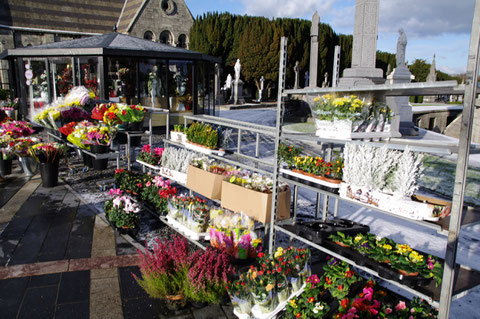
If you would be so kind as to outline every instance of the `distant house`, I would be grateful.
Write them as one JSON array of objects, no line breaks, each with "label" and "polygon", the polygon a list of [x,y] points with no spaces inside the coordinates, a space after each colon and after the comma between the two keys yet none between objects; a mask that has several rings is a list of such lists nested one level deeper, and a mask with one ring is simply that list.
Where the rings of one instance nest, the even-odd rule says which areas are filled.
[{"label": "distant house", "polygon": [[[189,32],[194,20],[184,0],[72,0],[68,1],[60,0],[0,0],[0,53],[7,49],[38,45],[67,40],[88,36],[111,33],[113,31],[188,49],[189,37]],[[6,61],[0,61],[0,87],[10,89],[10,82],[7,70],[9,66]]]}]

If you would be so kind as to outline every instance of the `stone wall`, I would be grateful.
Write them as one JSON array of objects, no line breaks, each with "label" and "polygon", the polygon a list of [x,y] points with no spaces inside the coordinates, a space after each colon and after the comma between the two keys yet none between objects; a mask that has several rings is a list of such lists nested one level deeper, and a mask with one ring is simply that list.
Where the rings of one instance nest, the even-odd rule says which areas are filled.
[{"label": "stone wall", "polygon": [[424,128],[422,129],[430,130],[435,132],[444,134],[448,126],[458,117],[461,112],[459,111],[443,111],[439,112],[434,112],[419,114],[413,114],[413,121],[417,127]]},{"label": "stone wall", "polygon": [[186,38],[186,47],[188,47],[189,31],[194,22],[193,18],[184,1],[182,0],[178,0],[172,1],[177,9],[173,12],[162,9],[162,0],[156,0],[152,1],[149,1],[131,30],[130,35],[132,35],[143,39],[145,32],[149,31],[153,33],[153,39],[158,42],[161,42],[160,35],[163,33],[169,32],[171,36],[170,44],[176,46],[179,44],[179,37],[183,34]]}]

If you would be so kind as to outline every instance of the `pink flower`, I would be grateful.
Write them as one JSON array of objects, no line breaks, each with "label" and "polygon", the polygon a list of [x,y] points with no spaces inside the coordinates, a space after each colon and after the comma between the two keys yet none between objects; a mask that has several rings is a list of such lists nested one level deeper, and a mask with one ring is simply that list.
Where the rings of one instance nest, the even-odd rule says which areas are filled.
[{"label": "pink flower", "polygon": [[146,152],[150,153],[151,151],[151,146],[148,144],[144,145],[142,148],[142,152]]},{"label": "pink flower", "polygon": [[151,182],[149,180],[146,184],[146,187],[150,187],[151,186]]},{"label": "pink flower", "polygon": [[393,310],[390,308],[386,308],[385,313],[388,314],[392,313]]},{"label": "pink flower", "polygon": [[363,297],[367,300],[371,301],[372,299],[373,293],[373,289],[371,288],[364,288],[363,291],[365,297]]},{"label": "pink flower", "polygon": [[410,316],[409,319],[414,319],[414,317],[412,316]]},{"label": "pink flower", "polygon": [[120,189],[110,189],[108,194],[113,197],[113,196],[118,195],[122,195],[123,191]]},{"label": "pink flower", "polygon": [[158,148],[158,147],[154,149],[154,154],[160,157],[162,156],[164,149],[165,148]]},{"label": "pink flower", "polygon": [[395,305],[395,310],[398,311],[406,309],[406,305],[404,301],[400,301],[397,305],[396,307]]},{"label": "pink flower", "polygon": [[413,308],[412,307],[410,311],[413,315],[415,313],[415,309]]},{"label": "pink flower", "polygon": [[142,183],[138,183],[137,186],[141,188],[142,187],[143,187]]}]

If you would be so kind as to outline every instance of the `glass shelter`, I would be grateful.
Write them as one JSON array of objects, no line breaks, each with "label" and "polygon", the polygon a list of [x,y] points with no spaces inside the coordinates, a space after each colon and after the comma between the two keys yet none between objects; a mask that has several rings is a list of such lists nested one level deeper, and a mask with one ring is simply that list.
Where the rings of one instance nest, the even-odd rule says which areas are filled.
[{"label": "glass shelter", "polygon": [[83,85],[95,93],[99,101],[119,102],[168,109],[173,114],[183,115],[192,114],[215,114],[214,66],[221,61],[214,57],[185,49],[117,33],[96,36],[23,48],[10,49],[3,52],[0,58],[9,60],[9,71],[13,84],[13,96],[21,97],[20,115],[25,118],[33,109],[52,102],[65,95],[74,86]]}]

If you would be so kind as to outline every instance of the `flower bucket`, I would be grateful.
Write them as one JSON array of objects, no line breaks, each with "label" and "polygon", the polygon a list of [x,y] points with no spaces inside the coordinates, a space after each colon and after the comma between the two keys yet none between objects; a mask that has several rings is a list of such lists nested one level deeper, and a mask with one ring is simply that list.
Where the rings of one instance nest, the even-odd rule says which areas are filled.
[{"label": "flower bucket", "polygon": [[4,159],[0,158],[0,174],[1,176],[10,175],[12,172],[12,159]]},{"label": "flower bucket", "polygon": [[81,152],[82,154],[82,161],[84,165],[90,168],[93,168],[93,157],[83,152]]},{"label": "flower bucket", "polygon": [[58,175],[59,163],[57,162],[55,163],[40,163],[40,171],[43,187],[49,188],[54,187],[58,185]]},{"label": "flower bucket", "polygon": [[292,293],[294,293],[300,290],[303,284],[303,281],[301,277],[291,277],[290,280],[290,284],[292,289]]},{"label": "flower bucket", "polygon": [[251,314],[252,304],[251,298],[247,297],[246,299],[242,299],[234,296],[232,297],[231,295],[231,302],[235,312],[241,314]]},{"label": "flower bucket", "polygon": [[290,293],[289,285],[287,280],[282,281],[284,282],[277,282],[277,290],[276,288],[277,293],[278,303],[281,303],[289,299]]},{"label": "flower bucket", "polygon": [[19,158],[19,162],[22,168],[22,169],[26,176],[31,176],[35,175],[34,170],[35,172],[38,166],[36,161],[29,157],[20,156]]},{"label": "flower bucket", "polygon": [[[93,158],[89,156],[91,158],[92,158],[92,163],[93,169],[98,170],[103,170],[107,169],[108,165],[108,159],[97,159]],[[107,153],[111,150],[110,149],[108,145],[104,145],[92,144],[91,147],[91,152],[95,154],[103,154]]]}]

